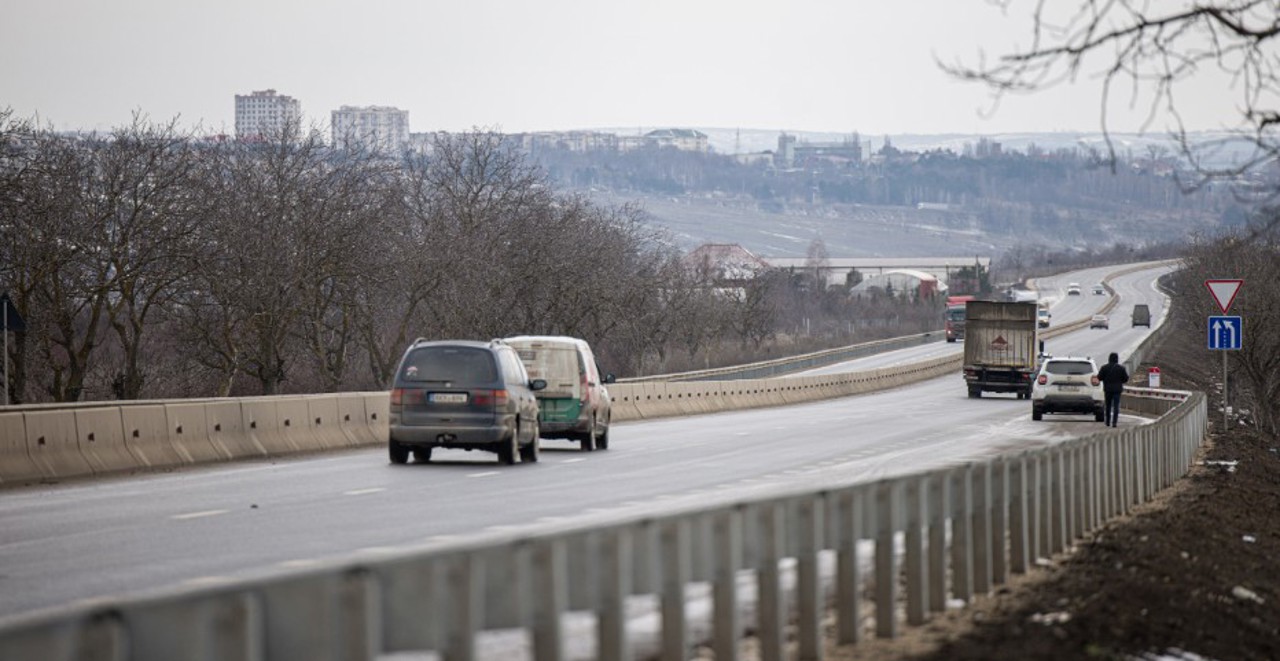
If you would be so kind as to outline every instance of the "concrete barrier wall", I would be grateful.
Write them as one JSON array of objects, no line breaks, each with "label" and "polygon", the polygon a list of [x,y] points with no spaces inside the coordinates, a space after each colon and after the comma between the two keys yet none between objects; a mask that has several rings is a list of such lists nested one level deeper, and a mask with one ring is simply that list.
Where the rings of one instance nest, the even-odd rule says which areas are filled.
[{"label": "concrete barrier wall", "polygon": [[[566,648],[564,617],[570,610],[596,616],[596,658],[612,661],[635,658],[687,659],[697,644],[707,643],[718,658],[736,658],[742,635],[755,634],[762,658],[821,658],[829,613],[839,644],[856,644],[862,637],[896,638],[906,626],[924,625],[954,602],[989,593],[1116,517],[1123,516],[1186,473],[1208,427],[1205,395],[1193,392],[1151,425],[1112,429],[1057,445],[875,482],[806,486],[717,505],[681,504],[619,520],[615,517],[543,525],[535,534],[493,532],[384,557],[356,556],[274,576],[218,586],[185,588],[143,599],[76,607],[0,625],[0,659],[169,661],[173,659],[370,660],[392,653],[432,651],[447,659],[476,659],[481,631],[524,629],[536,660],[562,661]],[[660,640],[645,650],[632,649],[630,595],[649,595],[659,610]],[[707,617],[687,602],[691,583],[709,582],[710,634],[694,638],[692,623]],[[834,580],[824,582],[820,555],[835,559]],[[52,434],[65,421],[38,420],[37,428]],[[743,572],[753,573],[751,595],[742,589]]]},{"label": "concrete barrier wall", "polygon": [[64,405],[13,406],[0,411],[0,485],[16,485],[44,479],[61,479],[322,450],[331,450],[385,443],[388,435],[389,397],[383,392],[303,396],[123,402],[106,405],[100,402]]}]

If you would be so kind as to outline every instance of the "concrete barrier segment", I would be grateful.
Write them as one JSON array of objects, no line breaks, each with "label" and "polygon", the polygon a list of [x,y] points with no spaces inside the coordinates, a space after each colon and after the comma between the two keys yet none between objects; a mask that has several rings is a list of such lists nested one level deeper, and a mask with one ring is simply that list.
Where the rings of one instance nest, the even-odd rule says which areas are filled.
[{"label": "concrete barrier segment", "polygon": [[140,466],[151,468],[160,468],[195,463],[190,454],[179,450],[179,444],[172,442],[169,436],[165,406],[157,404],[121,406],[120,410],[125,444],[129,451],[138,461]]},{"label": "concrete barrier segment", "polygon": [[314,421],[310,407],[310,398],[302,396],[275,397],[279,433],[287,440],[292,452],[301,452],[343,447],[345,445],[331,444],[332,438],[320,438],[315,436]]},{"label": "concrete barrier segment", "polygon": [[0,413],[0,484],[9,483],[19,483],[37,480],[46,475],[32,459],[28,451],[24,414],[20,412]]},{"label": "concrete barrier segment", "polygon": [[236,436],[236,432],[241,428],[239,404],[236,400],[226,400],[217,402],[164,404],[168,438],[177,453],[194,463],[207,463],[248,456],[261,456],[260,452],[256,454],[246,453],[240,447],[249,443],[242,435]]},{"label": "concrete barrier segment", "polygon": [[94,473],[110,473],[127,471],[145,467],[143,460],[130,453],[126,446],[120,407],[114,407],[74,409],[78,441],[81,454],[90,465]]},{"label": "concrete barrier segment", "polygon": [[365,393],[366,424],[374,438],[376,444],[386,444],[389,439],[389,422],[390,392],[377,392]]},{"label": "concrete barrier segment", "polygon": [[77,439],[75,413],[70,409],[45,411],[28,411],[24,412],[28,452],[31,459],[41,470],[46,477],[67,478],[92,474],[93,470],[82,454]]},{"label": "concrete barrier segment", "polygon": [[607,387],[611,401],[611,421],[620,422],[641,419],[642,417],[636,405],[637,395],[643,391],[639,384],[613,384]]},{"label": "concrete barrier segment", "polygon": [[343,393],[336,396],[336,405],[339,425],[348,445],[355,446],[365,446],[377,444],[377,439],[367,423],[365,396]]},{"label": "concrete barrier segment", "polygon": [[293,453],[299,451],[292,438],[281,425],[280,412],[278,406],[279,398],[246,398],[239,401],[245,434],[256,441],[271,457]]}]

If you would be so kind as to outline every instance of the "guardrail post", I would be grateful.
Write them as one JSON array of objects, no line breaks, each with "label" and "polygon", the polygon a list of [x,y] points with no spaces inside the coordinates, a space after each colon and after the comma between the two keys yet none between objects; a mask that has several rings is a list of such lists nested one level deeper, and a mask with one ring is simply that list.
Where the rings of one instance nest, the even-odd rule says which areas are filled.
[{"label": "guardrail post", "polygon": [[664,523],[661,530],[663,573],[661,605],[662,615],[662,640],[663,658],[669,661],[683,661],[687,658],[688,642],[688,628],[686,618],[685,587],[690,577],[690,557],[689,520],[681,517]]},{"label": "guardrail post", "polygon": [[971,541],[973,552],[973,573],[972,577],[974,594],[985,594],[990,591],[991,581],[991,528],[990,524],[991,512],[991,467],[989,461],[973,466],[971,473],[972,478]]},{"label": "guardrail post", "polygon": [[346,650],[339,657],[355,661],[373,661],[380,653],[382,624],[381,609],[381,598],[378,583],[366,569],[349,571],[343,578],[339,596],[339,620],[344,629],[342,640]]},{"label": "guardrail post", "polygon": [[881,481],[876,484],[876,527],[875,560],[876,572],[875,579],[876,593],[875,602],[877,635],[882,638],[895,638],[897,631],[897,624],[895,615],[898,577],[897,557],[894,546],[897,526],[900,492],[898,480]]},{"label": "guardrail post", "polygon": [[1052,502],[1051,526],[1052,528],[1051,553],[1059,553],[1067,548],[1068,513],[1069,509],[1068,505],[1067,478],[1065,466],[1065,454],[1061,447],[1054,447],[1049,452],[1051,476]]},{"label": "guardrail post", "polygon": [[972,466],[964,466],[953,471],[951,475],[952,486],[951,543],[952,593],[955,598],[967,601],[973,596],[971,527],[972,517]]},{"label": "guardrail post", "polygon": [[928,577],[929,611],[936,613],[945,611],[947,598],[947,518],[951,510],[950,486],[947,471],[934,471],[928,478]]},{"label": "guardrail post", "polygon": [[907,622],[911,625],[923,624],[926,620],[929,581],[926,567],[924,526],[928,520],[928,497],[930,478],[926,475],[901,478],[905,483],[905,565],[907,601]]},{"label": "guardrail post", "polygon": [[991,495],[990,520],[990,546],[991,570],[990,581],[992,585],[1000,585],[1005,583],[1008,577],[1007,548],[1008,510],[1008,463],[1006,458],[999,458],[990,463],[990,491]]},{"label": "guardrail post", "polygon": [[1009,510],[1010,524],[1010,561],[1012,573],[1024,574],[1028,571],[1029,560],[1028,555],[1030,547],[1029,534],[1034,534],[1028,523],[1028,517],[1031,491],[1028,479],[1028,466],[1027,453],[1024,452],[1012,459],[1009,488],[1010,492]]},{"label": "guardrail post", "polygon": [[822,658],[822,619],[824,614],[818,558],[823,542],[823,513],[825,509],[825,492],[811,496],[803,497],[798,504],[799,542],[797,549],[797,580],[798,620],[797,624],[798,656],[801,661],[815,661]]},{"label": "guardrail post", "polygon": [[760,525],[758,545],[760,556],[757,568],[759,635],[761,661],[782,661],[784,657],[784,604],[779,569],[784,547],[784,513],[778,504],[770,502],[762,505],[760,509]]},{"label": "guardrail post", "polygon": [[[533,591],[532,630],[534,658],[538,661],[561,661],[564,657],[563,634],[561,623],[561,616],[568,600],[568,592],[566,572],[566,551],[563,539],[554,537],[535,541],[532,555]],[[474,629],[467,629],[466,637],[471,642],[474,638]],[[472,647],[468,653],[474,654],[473,643],[469,643]]]},{"label": "guardrail post", "polygon": [[629,527],[618,527],[605,533],[601,540],[600,605],[598,620],[598,656],[603,661],[625,661],[631,658],[626,625],[627,619],[626,601],[631,592],[632,574],[632,542]]},{"label": "guardrail post", "polygon": [[713,644],[715,658],[727,661],[736,661],[739,657],[739,637],[741,630],[738,611],[737,580],[737,571],[742,565],[743,526],[741,505],[718,513],[714,522],[714,543],[713,599],[714,603]]},{"label": "guardrail post", "polygon": [[837,616],[837,640],[842,646],[859,642],[861,631],[860,610],[861,574],[858,559],[858,545],[863,533],[865,500],[863,487],[847,488],[840,493],[837,507],[840,537],[837,556],[836,612]]},{"label": "guardrail post", "polygon": [[1073,442],[1069,442],[1063,449],[1063,467],[1065,474],[1064,481],[1066,506],[1064,548],[1080,537],[1083,509],[1080,502],[1083,495],[1083,489],[1081,483],[1082,472],[1079,463],[1079,446]]}]

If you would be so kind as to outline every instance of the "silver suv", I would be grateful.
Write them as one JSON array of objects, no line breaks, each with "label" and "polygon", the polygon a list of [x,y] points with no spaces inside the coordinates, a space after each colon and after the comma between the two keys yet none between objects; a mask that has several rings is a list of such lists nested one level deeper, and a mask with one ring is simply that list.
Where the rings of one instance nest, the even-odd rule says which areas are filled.
[{"label": "silver suv", "polygon": [[1103,387],[1097,376],[1098,369],[1094,361],[1087,357],[1050,357],[1044,359],[1032,389],[1032,419],[1039,421],[1045,413],[1057,413],[1094,414],[1095,420],[1100,422],[1104,420],[1104,398]]},{"label": "silver suv", "polygon": [[411,451],[419,462],[428,462],[435,447],[494,451],[502,464],[514,464],[518,454],[521,461],[536,462],[539,456],[539,408],[534,392],[547,387],[544,379],[530,380],[515,350],[502,341],[427,341],[419,339],[408,348],[400,362],[390,395],[389,458],[395,464],[406,463]]}]

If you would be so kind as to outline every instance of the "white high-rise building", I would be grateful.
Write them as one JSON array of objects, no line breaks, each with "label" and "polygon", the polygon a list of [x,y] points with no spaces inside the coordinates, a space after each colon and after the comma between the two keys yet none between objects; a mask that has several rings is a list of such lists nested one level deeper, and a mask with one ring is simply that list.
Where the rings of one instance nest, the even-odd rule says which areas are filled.
[{"label": "white high-rise building", "polygon": [[409,126],[408,111],[392,107],[376,106],[360,107],[342,106],[341,109],[332,111],[331,123],[334,147],[345,149],[359,146],[391,155],[402,153],[409,145]]},{"label": "white high-rise building", "polygon": [[254,91],[248,95],[235,95],[235,130],[238,138],[258,138],[279,136],[285,126],[299,127],[301,119],[300,101],[291,97],[279,94],[273,89]]}]

